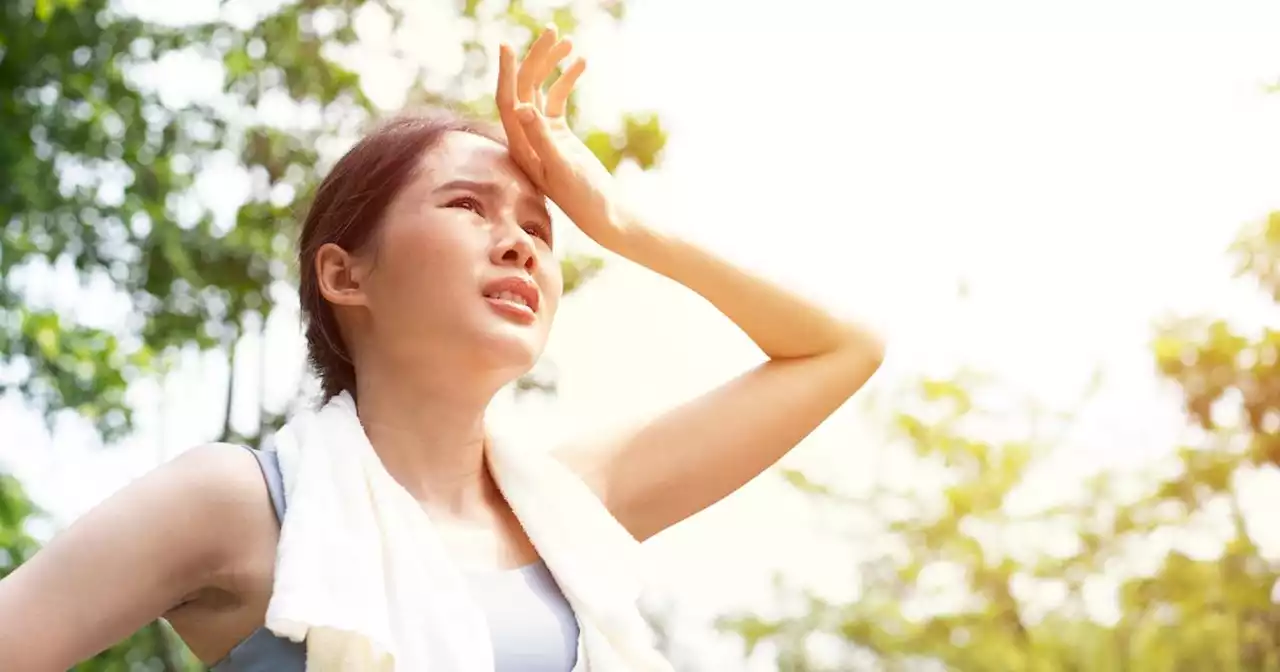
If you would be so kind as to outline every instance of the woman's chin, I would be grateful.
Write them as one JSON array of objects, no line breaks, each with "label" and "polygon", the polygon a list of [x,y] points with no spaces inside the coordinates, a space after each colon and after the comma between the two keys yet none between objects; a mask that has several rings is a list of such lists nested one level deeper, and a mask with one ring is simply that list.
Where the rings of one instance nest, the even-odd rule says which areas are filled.
[{"label": "woman's chin", "polygon": [[544,342],[539,333],[533,329],[522,329],[518,331],[507,329],[500,329],[486,334],[478,349],[487,367],[505,372],[514,372],[513,377],[523,375],[533,368],[542,353]]}]

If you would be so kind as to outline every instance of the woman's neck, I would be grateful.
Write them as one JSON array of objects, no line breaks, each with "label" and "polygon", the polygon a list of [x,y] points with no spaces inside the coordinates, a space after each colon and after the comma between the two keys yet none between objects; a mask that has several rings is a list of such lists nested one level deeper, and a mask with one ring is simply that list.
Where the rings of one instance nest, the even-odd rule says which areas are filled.
[{"label": "woman's neck", "polygon": [[432,384],[406,376],[379,376],[362,370],[357,390],[357,412],[370,442],[389,473],[434,516],[463,520],[487,518],[491,514],[493,503],[502,498],[485,465],[485,411],[494,394],[466,393],[455,377]]}]

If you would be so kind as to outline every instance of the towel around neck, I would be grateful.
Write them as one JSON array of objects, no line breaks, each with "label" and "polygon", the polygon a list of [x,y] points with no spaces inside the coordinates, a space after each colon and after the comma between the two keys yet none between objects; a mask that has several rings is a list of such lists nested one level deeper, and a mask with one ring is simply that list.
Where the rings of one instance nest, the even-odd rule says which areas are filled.
[{"label": "towel around neck", "polygon": [[[386,471],[363,430],[352,397],[344,392],[318,410],[298,413],[273,437],[290,506],[281,527],[273,591],[266,618],[268,630],[294,641],[306,641],[310,672],[482,672],[495,667],[486,620],[429,518],[415,499]],[[672,668],[654,647],[651,631],[639,611],[638,545],[587,486],[563,464],[541,451],[521,450],[514,443],[495,436],[487,448],[487,461],[495,481],[575,612],[581,629],[577,672],[669,672]]]}]

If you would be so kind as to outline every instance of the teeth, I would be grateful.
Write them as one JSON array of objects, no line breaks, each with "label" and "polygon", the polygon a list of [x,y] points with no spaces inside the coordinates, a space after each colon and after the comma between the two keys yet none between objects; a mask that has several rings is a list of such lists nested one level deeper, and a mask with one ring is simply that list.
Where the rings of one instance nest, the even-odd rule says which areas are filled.
[{"label": "teeth", "polygon": [[503,291],[492,295],[490,295],[494,298],[518,304],[523,306],[528,307],[528,304],[522,296],[510,291]]}]

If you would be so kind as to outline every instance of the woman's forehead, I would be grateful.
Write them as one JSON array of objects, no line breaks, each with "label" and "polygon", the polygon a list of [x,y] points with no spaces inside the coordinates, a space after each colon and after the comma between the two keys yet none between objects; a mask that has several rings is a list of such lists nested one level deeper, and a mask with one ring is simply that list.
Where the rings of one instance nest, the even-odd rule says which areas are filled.
[{"label": "woman's forehead", "polygon": [[526,178],[511,158],[507,148],[494,140],[473,133],[456,131],[444,134],[439,143],[422,157],[422,167],[426,176],[434,182],[458,179],[492,181],[498,179],[503,181],[514,180],[524,182]]}]

